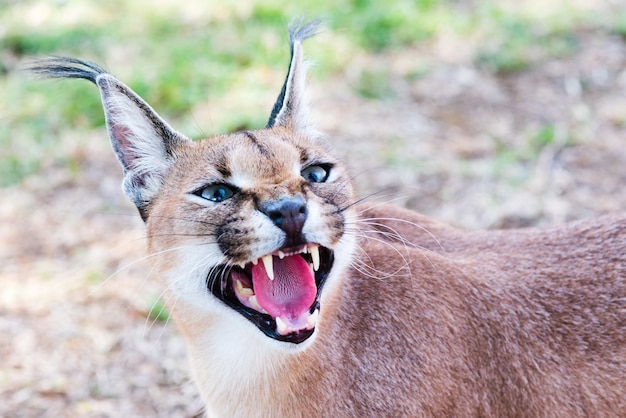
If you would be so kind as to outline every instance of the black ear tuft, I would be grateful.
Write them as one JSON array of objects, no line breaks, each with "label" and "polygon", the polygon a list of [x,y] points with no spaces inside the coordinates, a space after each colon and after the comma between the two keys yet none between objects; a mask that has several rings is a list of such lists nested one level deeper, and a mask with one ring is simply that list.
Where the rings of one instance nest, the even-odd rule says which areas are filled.
[{"label": "black ear tuft", "polygon": [[67,57],[54,56],[44,59],[35,60],[25,67],[25,71],[47,78],[79,78],[89,80],[95,84],[98,76],[106,74],[108,72],[98,65],[90,61]]},{"label": "black ear tuft", "polygon": [[127,86],[94,63],[74,58],[54,57],[36,61],[25,69],[38,75],[50,78],[81,78],[91,81],[99,87],[105,114],[107,127],[113,148],[123,168],[125,176],[123,186],[125,192],[138,208],[144,220],[147,216],[147,208],[160,189],[164,179],[175,158],[173,149],[182,142],[189,140],[171,128],[149,105]]},{"label": "black ear tuft", "polygon": [[307,131],[311,129],[308,122],[308,108],[305,98],[306,66],[303,57],[302,45],[303,41],[310,37],[314,36],[318,32],[321,22],[320,20],[313,20],[303,24],[302,18],[294,21],[289,25],[289,36],[291,53],[289,69],[281,91],[275,103],[269,119],[266,128],[270,128],[274,126],[286,126],[298,131]]}]

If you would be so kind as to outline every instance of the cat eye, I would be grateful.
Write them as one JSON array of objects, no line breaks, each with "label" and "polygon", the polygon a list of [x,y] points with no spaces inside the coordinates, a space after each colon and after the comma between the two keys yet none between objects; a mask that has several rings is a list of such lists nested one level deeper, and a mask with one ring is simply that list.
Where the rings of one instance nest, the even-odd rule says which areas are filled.
[{"label": "cat eye", "polygon": [[213,184],[201,189],[197,192],[195,194],[207,200],[218,203],[228,199],[234,195],[235,191],[231,186],[224,184]]},{"label": "cat eye", "polygon": [[312,165],[302,170],[301,174],[303,178],[312,183],[318,183],[325,182],[329,176],[330,170],[330,166],[326,165]]}]

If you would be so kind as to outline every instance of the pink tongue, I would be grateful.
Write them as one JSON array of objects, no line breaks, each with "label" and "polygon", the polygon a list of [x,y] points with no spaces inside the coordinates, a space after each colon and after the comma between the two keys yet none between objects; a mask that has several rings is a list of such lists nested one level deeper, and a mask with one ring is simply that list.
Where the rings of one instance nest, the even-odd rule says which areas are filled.
[{"label": "pink tongue", "polygon": [[308,263],[299,254],[283,258],[273,257],[274,280],[270,280],[262,263],[260,262],[252,268],[253,285],[257,300],[261,307],[267,311],[274,318],[279,317],[295,319],[299,317],[310,308],[315,299],[317,290],[314,277]]}]

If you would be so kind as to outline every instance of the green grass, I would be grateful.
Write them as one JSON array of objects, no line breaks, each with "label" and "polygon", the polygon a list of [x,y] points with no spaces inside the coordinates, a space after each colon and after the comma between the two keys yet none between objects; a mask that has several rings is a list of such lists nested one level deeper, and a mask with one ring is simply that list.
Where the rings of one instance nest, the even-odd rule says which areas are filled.
[{"label": "green grass", "polygon": [[580,138],[575,137],[575,128],[571,128],[566,131],[562,129],[560,131],[554,124],[546,123],[530,129],[522,134],[525,140],[516,141],[513,143],[502,138],[493,138],[494,144],[494,154],[492,159],[491,172],[491,176],[499,178],[508,178],[508,184],[512,187],[516,187],[520,186],[526,182],[528,173],[522,170],[516,170],[511,168],[532,164],[538,160],[543,152],[548,148],[560,149],[580,143]]},{"label": "green grass", "polygon": [[476,63],[496,73],[504,74],[523,70],[536,63],[548,59],[563,57],[574,53],[578,48],[574,27],[566,27],[552,26],[550,21],[542,22],[541,26],[529,18],[522,16],[516,16],[500,15],[498,19],[499,25],[489,31],[492,32],[478,50],[476,57]]},{"label": "green grass", "polygon": [[[611,16],[608,24],[612,32],[619,36],[620,36],[626,40],[626,10],[621,10]],[[597,19],[599,20],[602,18],[600,17]],[[606,23],[607,22],[601,22]]]},{"label": "green grass", "polygon": [[[495,0],[484,1],[472,6],[454,0],[397,0],[392,3],[369,0],[306,0],[286,3],[278,0],[246,0],[227,2],[150,0],[100,2],[95,0],[24,0],[3,3],[0,9],[0,58],[0,121],[0,186],[15,184],[37,172],[45,158],[61,160],[63,151],[56,146],[58,136],[68,129],[81,130],[101,129],[104,121],[96,88],[85,81],[35,81],[17,72],[16,64],[34,57],[50,54],[77,56],[101,63],[148,101],[156,110],[176,127],[194,138],[230,130],[262,127],[282,83],[287,64],[286,25],[292,18],[299,16],[324,18],[328,28],[323,36],[307,44],[307,55],[316,63],[311,77],[327,77],[340,73],[352,58],[360,55],[385,56],[407,50],[442,37],[452,37],[461,42],[469,38],[479,46],[475,53],[475,64],[498,74],[521,70],[543,60],[573,53],[576,49],[576,30],[590,22],[602,26],[602,17],[585,18],[584,12],[565,7],[552,14],[540,15],[523,10],[506,10]],[[353,87],[358,94],[373,100],[391,100],[397,95],[390,86],[391,69],[383,67],[364,70]],[[624,14],[611,18],[609,25],[617,33],[626,33]],[[422,74],[417,70],[407,78]]]},{"label": "green grass", "polygon": [[374,69],[365,69],[361,71],[356,88],[357,93],[361,96],[368,99],[375,99],[379,100],[386,99],[392,99],[396,95],[390,83],[391,81],[391,75],[389,71],[384,69],[380,70]]},{"label": "green grass", "polygon": [[148,313],[148,318],[153,321],[165,322],[169,320],[170,315],[168,309],[160,298],[156,298],[151,302],[151,307]]}]

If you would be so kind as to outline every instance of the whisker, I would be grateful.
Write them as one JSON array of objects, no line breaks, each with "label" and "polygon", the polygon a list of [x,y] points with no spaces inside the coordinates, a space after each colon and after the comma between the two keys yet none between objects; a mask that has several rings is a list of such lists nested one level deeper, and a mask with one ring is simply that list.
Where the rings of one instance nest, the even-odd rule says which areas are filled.
[{"label": "whisker", "polygon": [[212,226],[212,227],[219,226],[219,224],[205,220],[201,219],[197,219],[192,217],[176,217],[172,216],[160,215],[150,214],[149,217],[153,219],[156,218],[167,220],[183,221],[205,225]]},{"label": "whisker", "polygon": [[[384,201],[378,201],[373,204],[363,208],[361,211],[357,212],[358,216],[364,213],[369,210],[377,208],[387,204],[396,203],[394,202],[400,201],[406,198],[408,196],[401,195]],[[359,203],[365,200],[363,198]]]},{"label": "whisker", "polygon": [[[198,260],[191,266],[188,274],[175,279],[174,281],[168,283],[167,288],[162,291],[158,297],[158,299],[162,300],[165,306],[170,306],[171,311],[175,307],[179,300],[176,296],[176,291],[167,292],[170,290],[174,289],[176,285],[182,281],[187,279],[188,275],[193,277],[202,277],[205,275],[204,271],[208,269],[210,271],[218,266],[209,267],[208,260],[210,256],[206,255]],[[146,319],[144,336],[158,321],[158,314],[154,316],[149,326],[148,323],[152,309],[151,309]],[[164,328],[168,324],[171,316],[168,315]],[[162,335],[164,329],[162,329],[158,338]],[[170,249],[158,252],[160,254]],[[163,300],[163,299],[166,294],[168,299]],[[175,298],[173,302],[170,303],[171,298]],[[219,260],[217,266],[223,261]],[[153,305],[153,309],[158,300]]]},{"label": "whisker", "polygon": [[437,245],[444,252],[444,247],[437,237],[430,231],[426,228],[416,223],[404,219],[396,218],[388,218],[379,217],[375,218],[361,218],[360,221],[368,225],[372,226],[376,226],[387,229],[391,232],[400,240],[409,244],[416,245],[407,240],[396,230],[392,227],[383,223],[371,221],[392,221],[407,224],[416,228],[426,233]]},{"label": "whisker", "polygon": [[101,282],[93,289],[87,294],[87,297],[92,297],[96,293],[100,291],[106,284],[122,271],[126,270],[135,265],[150,259],[166,253],[188,248],[191,248],[210,244],[212,244],[208,242],[206,243],[199,243],[187,244],[169,248],[161,250],[157,252],[147,254],[130,262],[126,263],[109,275],[106,279]]},{"label": "whisker", "polygon": [[[188,222],[197,223],[210,226],[218,226],[218,224],[205,220],[193,218],[194,217],[178,217],[166,215],[157,215],[152,213],[148,216],[153,219],[156,218],[167,220],[187,221]],[[130,217],[137,218],[137,213],[135,212],[131,213],[119,212],[102,212],[106,215],[119,216]]]},{"label": "whisker", "polygon": [[[145,339],[149,331],[155,326],[158,321],[159,316],[162,314],[168,304],[169,299],[175,297],[171,294],[168,295],[167,293],[167,289],[163,289],[152,304],[146,315],[144,325],[143,338]],[[155,342],[157,342],[160,340],[163,330],[167,325],[170,316],[168,311],[168,314],[166,322]],[[155,314],[153,314],[155,308],[159,303],[161,301],[161,305],[158,312]],[[174,307],[178,299],[176,298],[171,306]],[[164,300],[164,296],[166,296],[166,294],[168,298]],[[149,321],[151,323],[148,325]]]},{"label": "whisker", "polygon": [[[152,234],[148,235],[148,238],[163,237],[195,237],[199,238],[208,237],[213,237],[214,235],[215,234],[207,233],[198,234],[188,233],[161,233],[157,234]],[[212,243],[216,245],[217,241],[212,241],[210,242],[205,242],[208,243]]]},{"label": "whisker", "polygon": [[[337,212],[343,212],[354,206],[366,201],[367,200],[373,197],[383,195],[384,197],[383,193],[389,193],[389,191],[387,190],[380,190],[368,194],[357,199],[346,206],[344,207],[340,207]],[[397,200],[399,198],[396,198],[389,201]],[[385,203],[380,203],[383,204]]]},{"label": "whisker", "polygon": [[[418,251],[431,266],[434,270],[439,271],[438,267],[435,265],[428,255],[429,250],[428,249],[412,243],[408,242],[406,244],[402,243],[406,248],[410,247]],[[445,254],[439,254],[440,256],[445,257]]]},{"label": "whisker", "polygon": [[[396,274],[405,267],[409,269],[409,277],[411,274],[410,263],[407,259],[408,253],[404,254],[395,246],[390,243],[383,240],[379,238],[377,238],[372,235],[362,235],[362,237],[366,239],[375,241],[386,245],[402,258],[404,265],[399,267],[395,272],[387,275],[392,276]],[[407,248],[405,245],[405,249]]]}]

